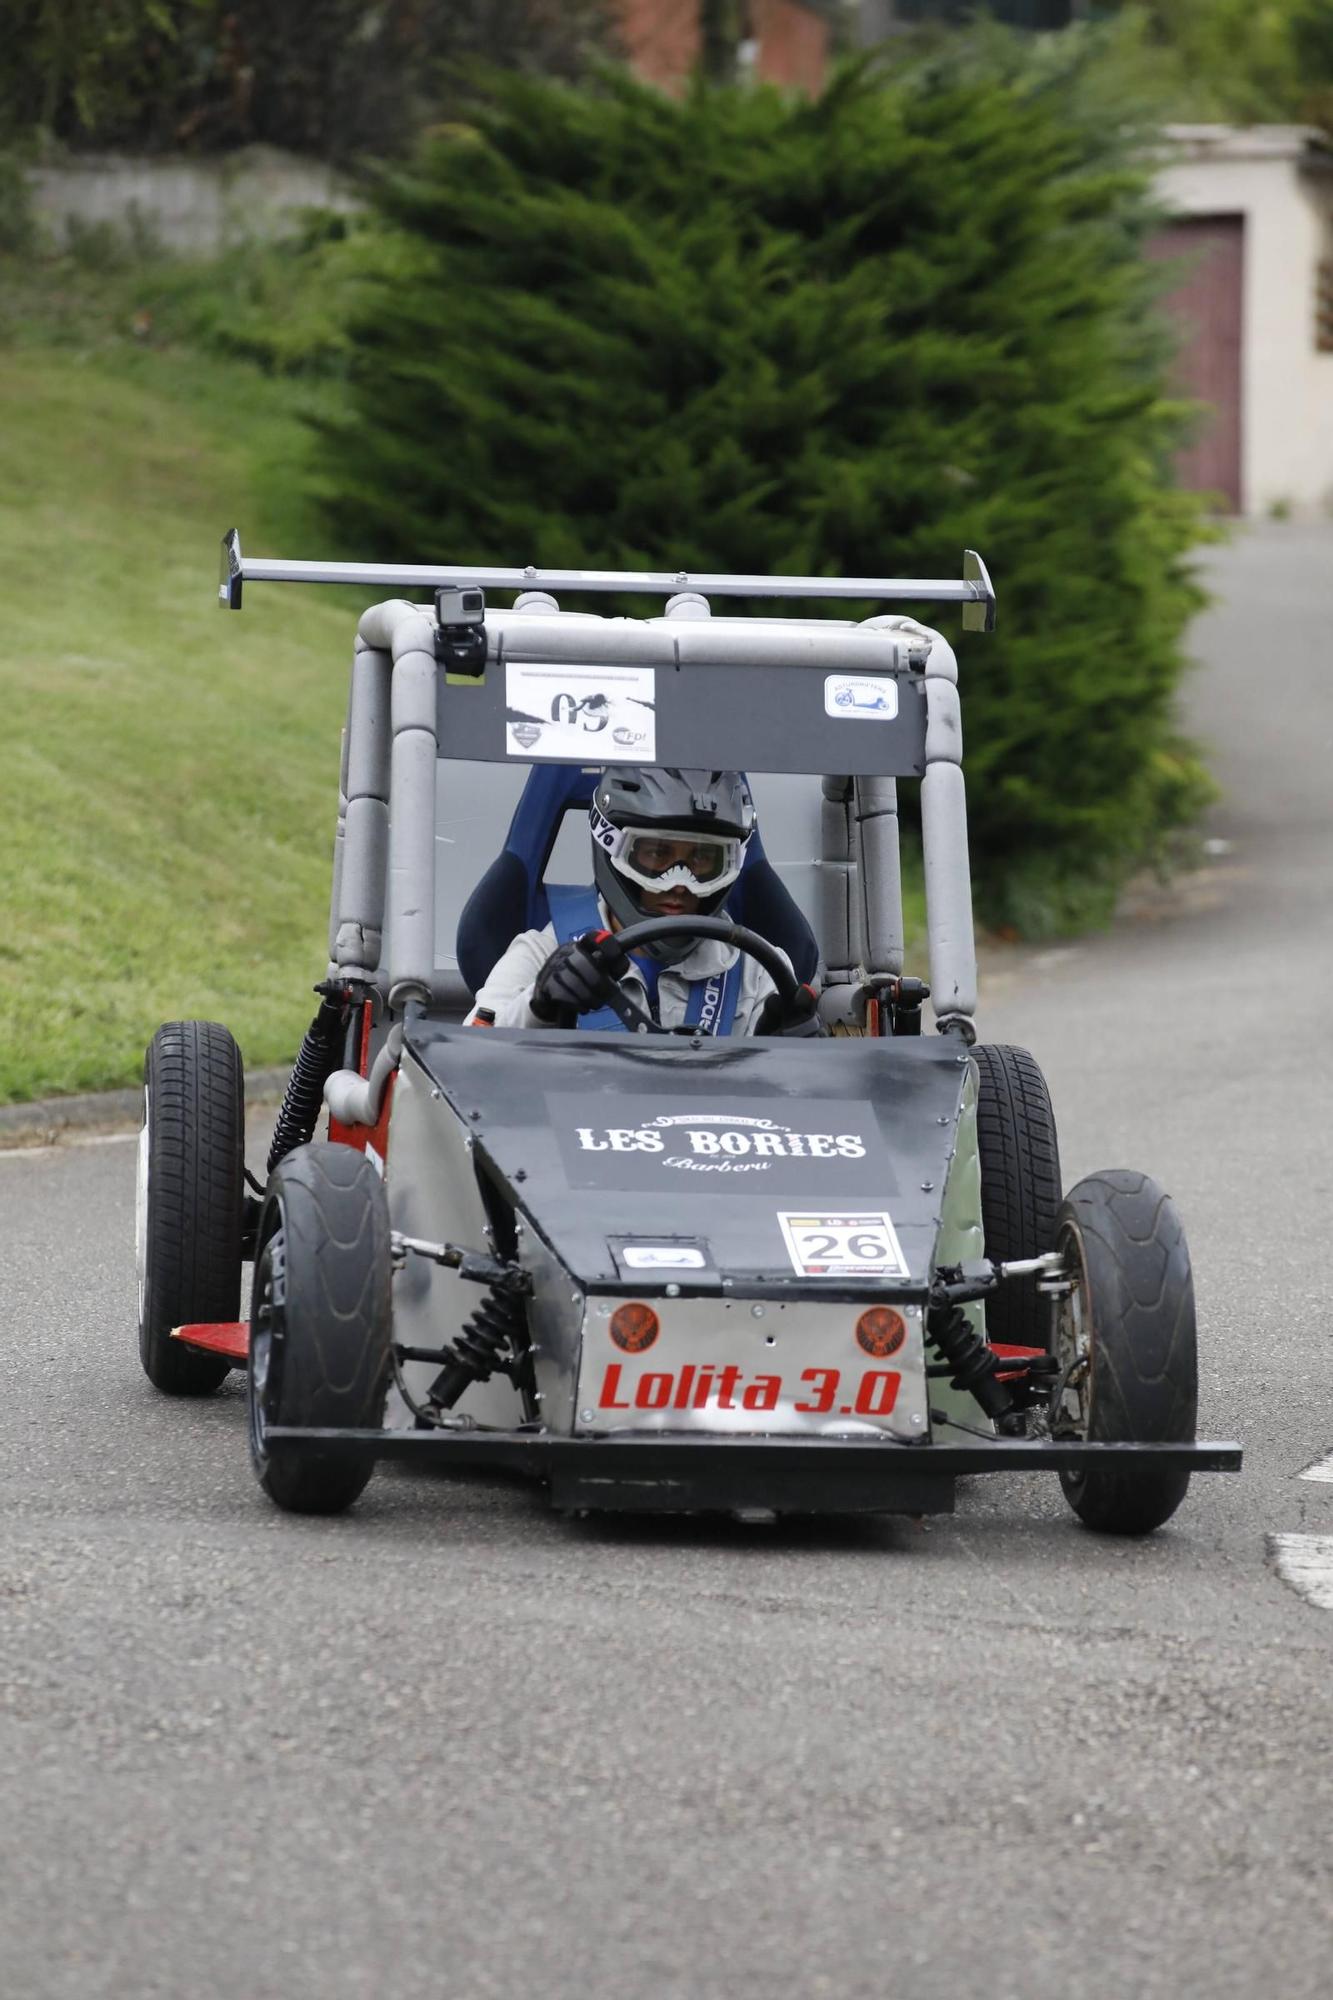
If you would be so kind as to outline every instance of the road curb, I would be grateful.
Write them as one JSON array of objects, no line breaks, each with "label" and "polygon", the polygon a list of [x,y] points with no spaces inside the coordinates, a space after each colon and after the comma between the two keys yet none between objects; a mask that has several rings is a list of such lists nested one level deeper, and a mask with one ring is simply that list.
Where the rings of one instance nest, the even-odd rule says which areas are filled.
[{"label": "road curb", "polygon": [[[52,1140],[67,1132],[135,1126],[142,1117],[143,1095],[141,1086],[95,1093],[71,1095],[0,1106],[0,1148],[41,1138]],[[281,1094],[290,1074],[290,1067],[254,1070],[245,1077],[248,1103]]]}]

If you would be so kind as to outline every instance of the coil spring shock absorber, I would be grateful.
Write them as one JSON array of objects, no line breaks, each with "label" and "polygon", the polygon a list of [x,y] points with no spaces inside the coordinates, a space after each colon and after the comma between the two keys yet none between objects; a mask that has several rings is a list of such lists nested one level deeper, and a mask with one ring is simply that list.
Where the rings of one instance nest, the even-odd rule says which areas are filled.
[{"label": "coil spring shock absorber", "polygon": [[267,1162],[269,1174],[288,1153],[312,1139],[321,1107],[325,1082],[342,1061],[347,1006],[341,990],[315,989],[322,991],[321,1005],[304,1036],[279,1110]]},{"label": "coil spring shock absorber", "polygon": [[951,1381],[953,1388],[971,1393],[985,1414],[994,1420],[1001,1434],[1022,1432],[1025,1422],[1006,1385],[996,1379],[1000,1361],[973,1327],[961,1305],[954,1301],[932,1305],[927,1317],[927,1335],[952,1372]]},{"label": "coil spring shock absorber", "polygon": [[527,1326],[523,1299],[512,1290],[495,1285],[464,1324],[455,1341],[444,1350],[450,1357],[428,1391],[428,1403],[435,1409],[450,1409],[472,1383],[486,1380],[495,1372],[507,1373],[516,1380],[526,1354],[523,1337]]}]

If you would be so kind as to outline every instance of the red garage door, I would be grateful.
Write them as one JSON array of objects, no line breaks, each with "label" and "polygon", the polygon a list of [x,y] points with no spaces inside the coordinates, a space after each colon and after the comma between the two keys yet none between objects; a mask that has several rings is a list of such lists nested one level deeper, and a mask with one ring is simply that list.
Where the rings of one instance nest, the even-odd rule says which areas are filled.
[{"label": "red garage door", "polygon": [[1226,215],[1183,219],[1171,224],[1152,241],[1149,253],[1156,259],[1184,260],[1179,281],[1164,299],[1167,310],[1177,323],[1182,343],[1175,376],[1182,394],[1212,408],[1201,417],[1191,443],[1179,454],[1177,470],[1184,487],[1222,494],[1232,512],[1241,510],[1243,217]]}]

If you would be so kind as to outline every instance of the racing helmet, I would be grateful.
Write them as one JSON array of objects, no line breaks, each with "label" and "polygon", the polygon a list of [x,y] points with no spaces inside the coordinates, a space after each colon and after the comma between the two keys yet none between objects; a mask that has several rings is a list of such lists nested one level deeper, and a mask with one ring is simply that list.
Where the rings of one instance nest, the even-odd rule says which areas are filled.
[{"label": "racing helmet", "polygon": [[[625,766],[608,767],[595,787],[590,812],[595,885],[605,905],[623,927],[643,920],[650,914],[641,898],[681,884],[699,898],[699,914],[715,915],[739,877],[757,818],[746,776],[737,771]],[[688,955],[695,945],[689,937],[646,945],[646,953],[668,965]]]}]

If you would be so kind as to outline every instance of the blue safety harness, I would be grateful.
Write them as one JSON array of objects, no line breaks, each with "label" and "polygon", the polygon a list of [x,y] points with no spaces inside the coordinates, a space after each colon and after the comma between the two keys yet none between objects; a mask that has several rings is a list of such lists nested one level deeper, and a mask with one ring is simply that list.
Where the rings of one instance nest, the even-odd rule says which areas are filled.
[{"label": "blue safety harness", "polygon": [[[684,1024],[705,1035],[726,1036],[731,1032],[739,1003],[743,968],[741,955],[722,973],[690,982]],[[593,887],[546,885],[551,920],[559,945],[571,942],[589,931],[605,928]],[[660,963],[648,956],[630,954],[636,970],[644,980],[650,1012],[657,1018],[657,994]],[[578,1028],[601,1032],[626,1030],[624,1021],[608,1006],[579,1016]]]}]

